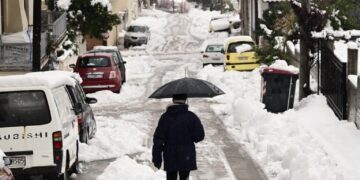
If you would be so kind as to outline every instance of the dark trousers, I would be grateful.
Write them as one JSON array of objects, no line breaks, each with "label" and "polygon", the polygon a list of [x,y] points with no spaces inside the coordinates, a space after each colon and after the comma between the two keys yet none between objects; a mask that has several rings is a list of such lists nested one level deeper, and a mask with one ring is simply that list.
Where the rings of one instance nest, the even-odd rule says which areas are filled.
[{"label": "dark trousers", "polygon": [[170,171],[172,172],[166,171],[166,174],[167,180],[177,180],[177,177],[179,173],[180,180],[188,180],[190,172],[191,171]]}]

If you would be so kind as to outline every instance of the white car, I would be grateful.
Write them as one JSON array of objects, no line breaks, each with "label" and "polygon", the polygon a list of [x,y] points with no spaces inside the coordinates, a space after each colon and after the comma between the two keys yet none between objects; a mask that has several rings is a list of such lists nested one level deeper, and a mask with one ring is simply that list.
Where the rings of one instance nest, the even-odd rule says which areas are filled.
[{"label": "white car", "polygon": [[204,41],[203,47],[202,45],[203,49],[201,52],[202,56],[203,67],[210,64],[215,65],[223,65],[224,56],[221,52],[224,50],[224,46],[222,40],[209,40],[205,42]]},{"label": "white car", "polygon": [[81,104],[72,104],[67,88],[67,86],[75,86],[76,81],[81,81],[80,77],[76,74],[68,72],[54,71],[48,72],[29,73],[24,75],[8,76],[0,77],[0,147],[8,158],[10,163],[8,166],[16,177],[28,177],[32,175],[44,175],[49,177],[49,179],[69,179],[69,175],[78,171],[79,131],[76,113],[82,111]]}]

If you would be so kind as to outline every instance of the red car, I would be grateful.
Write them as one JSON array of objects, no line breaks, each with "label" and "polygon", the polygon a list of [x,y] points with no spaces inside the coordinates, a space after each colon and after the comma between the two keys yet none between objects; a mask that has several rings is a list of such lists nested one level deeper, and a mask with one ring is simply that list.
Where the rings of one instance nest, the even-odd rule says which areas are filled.
[{"label": "red car", "polygon": [[100,53],[90,53],[84,54],[79,56],[75,66],[73,63],[70,67],[74,68],[74,72],[78,72],[83,80],[82,86],[85,93],[90,93],[102,90],[109,90],[113,92],[120,93],[121,88],[122,84],[121,81],[122,79],[120,70],[118,66],[113,58],[112,54]]}]

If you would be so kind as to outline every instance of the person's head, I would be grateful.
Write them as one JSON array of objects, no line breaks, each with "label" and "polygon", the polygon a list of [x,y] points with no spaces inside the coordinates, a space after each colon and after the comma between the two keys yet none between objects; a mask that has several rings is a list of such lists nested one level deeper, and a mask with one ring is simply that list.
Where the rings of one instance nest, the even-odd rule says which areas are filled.
[{"label": "person's head", "polygon": [[185,104],[187,99],[187,95],[185,94],[176,94],[172,96],[173,98],[173,102],[176,103],[180,103]]}]

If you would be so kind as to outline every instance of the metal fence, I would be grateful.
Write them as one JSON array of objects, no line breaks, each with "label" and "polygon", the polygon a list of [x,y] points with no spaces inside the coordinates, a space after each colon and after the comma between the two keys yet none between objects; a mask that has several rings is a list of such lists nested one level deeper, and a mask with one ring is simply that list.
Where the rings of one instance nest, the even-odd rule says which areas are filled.
[{"label": "metal fence", "polygon": [[321,72],[321,81],[320,88],[322,93],[326,96],[328,104],[333,110],[336,115],[339,119],[347,119],[347,90],[346,63],[340,61],[335,55],[333,51],[329,46],[329,44],[325,41],[320,41],[321,55],[321,62],[320,66]]},{"label": "metal fence", "polygon": [[32,43],[8,43],[6,44],[0,44],[0,70],[20,70],[18,69],[25,70],[31,70],[32,68]]},{"label": "metal fence", "polygon": [[66,14],[65,12],[49,11],[43,11],[42,14],[42,28],[43,32],[47,31],[50,32],[51,36],[51,40],[55,42],[59,41],[65,34],[66,32]]}]

